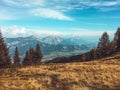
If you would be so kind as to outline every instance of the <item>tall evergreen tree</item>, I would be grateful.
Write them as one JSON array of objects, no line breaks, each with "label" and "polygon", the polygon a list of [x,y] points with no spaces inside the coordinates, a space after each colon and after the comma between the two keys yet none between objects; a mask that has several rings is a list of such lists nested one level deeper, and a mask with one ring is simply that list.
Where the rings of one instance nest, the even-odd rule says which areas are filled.
[{"label": "tall evergreen tree", "polygon": [[98,48],[101,48],[108,45],[110,43],[109,36],[107,33],[108,32],[104,32],[100,39],[98,40],[100,40],[98,44]]},{"label": "tall evergreen tree", "polygon": [[102,57],[106,56],[107,55],[107,51],[109,48],[110,41],[109,38],[109,34],[108,36],[107,32],[104,32],[101,38],[100,39],[100,40],[97,47],[97,57],[101,58]]},{"label": "tall evergreen tree", "polygon": [[36,64],[40,64],[41,62],[42,57],[43,57],[39,43],[38,45],[37,43],[35,51],[34,62],[32,63]]},{"label": "tall evergreen tree", "polygon": [[27,51],[24,59],[22,63],[24,63],[22,64],[26,66],[27,65],[32,65],[32,59],[29,51]]},{"label": "tall evergreen tree", "polygon": [[18,49],[16,46],[15,51],[14,57],[14,61],[13,65],[18,66],[20,66],[20,59]]},{"label": "tall evergreen tree", "polygon": [[117,30],[117,32],[115,34],[114,41],[116,42],[117,46],[117,50],[119,50],[120,52],[120,26]]},{"label": "tall evergreen tree", "polygon": [[32,64],[34,64],[35,52],[35,50],[33,48],[29,48],[31,49],[29,50],[32,62]]},{"label": "tall evergreen tree", "polygon": [[1,29],[0,32],[0,67],[9,67],[11,64],[11,60],[9,54],[9,49],[7,47],[6,42],[5,44],[3,37],[2,36]]},{"label": "tall evergreen tree", "polygon": [[107,51],[108,55],[115,53],[117,50],[117,45],[116,41],[112,40],[114,41],[111,41],[109,45],[109,49]]}]

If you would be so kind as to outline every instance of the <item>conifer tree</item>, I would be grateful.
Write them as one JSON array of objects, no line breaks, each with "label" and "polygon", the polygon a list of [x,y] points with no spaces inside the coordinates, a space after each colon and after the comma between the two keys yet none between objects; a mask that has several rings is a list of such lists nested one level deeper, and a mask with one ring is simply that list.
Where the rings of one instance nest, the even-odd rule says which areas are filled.
[{"label": "conifer tree", "polygon": [[34,62],[32,62],[36,65],[41,63],[41,60],[43,56],[41,50],[39,43],[38,45],[37,43],[35,51]]},{"label": "conifer tree", "polygon": [[1,29],[0,32],[0,67],[9,67],[11,64],[11,60],[9,54],[9,49],[7,47],[6,42],[5,44],[3,37],[2,36]]},{"label": "conifer tree", "polygon": [[14,60],[14,61],[13,65],[16,66],[20,66],[20,59],[19,54],[17,46],[15,49]]},{"label": "conifer tree", "polygon": [[116,33],[115,34],[114,41],[116,42],[117,46],[117,50],[119,50],[120,52],[120,28],[118,28]]},{"label": "conifer tree", "polygon": [[116,52],[117,50],[117,45],[116,41],[113,40],[110,44],[109,46],[110,48],[110,54],[112,54]]},{"label": "conifer tree", "polygon": [[100,40],[97,47],[97,57],[101,58],[102,57],[106,56],[107,55],[107,51],[109,48],[110,41],[109,38],[109,34],[108,36],[107,32],[104,32],[101,38],[100,39]]},{"label": "conifer tree", "polygon": [[35,50],[33,48],[29,48],[31,49],[29,50],[31,58],[32,64],[34,64],[35,52]]},{"label": "conifer tree", "polygon": [[32,61],[31,56],[29,51],[27,51],[25,57],[23,61],[23,65],[26,65],[24,66],[28,65],[32,65]]}]

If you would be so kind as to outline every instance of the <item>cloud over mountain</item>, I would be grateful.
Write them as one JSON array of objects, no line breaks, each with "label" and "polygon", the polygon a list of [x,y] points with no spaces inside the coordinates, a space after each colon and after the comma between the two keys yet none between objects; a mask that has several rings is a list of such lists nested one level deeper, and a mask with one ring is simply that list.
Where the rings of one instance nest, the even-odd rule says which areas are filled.
[{"label": "cloud over mountain", "polygon": [[101,37],[99,36],[103,34],[103,32],[107,31],[112,37],[114,34],[114,30],[100,30],[98,31],[85,29],[79,28],[74,28],[68,31],[71,31],[69,32],[66,31],[62,32],[64,31],[50,30],[46,30],[40,29],[36,30],[23,27],[20,27],[15,25],[13,26],[7,27],[3,27],[1,28],[2,32],[5,37],[24,37],[33,35],[34,36],[39,36],[37,37],[42,36],[40,37],[49,36],[61,36],[65,37],[63,36],[70,37]]}]

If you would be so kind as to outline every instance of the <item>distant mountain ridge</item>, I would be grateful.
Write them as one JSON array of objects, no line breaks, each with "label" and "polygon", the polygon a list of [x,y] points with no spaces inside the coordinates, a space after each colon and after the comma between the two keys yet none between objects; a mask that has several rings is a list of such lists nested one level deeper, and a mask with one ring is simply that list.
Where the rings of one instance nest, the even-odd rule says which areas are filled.
[{"label": "distant mountain ridge", "polygon": [[58,36],[50,36],[42,37],[28,36],[30,37],[25,37],[9,38],[5,38],[5,40],[8,46],[10,51],[10,55],[13,56],[14,54],[14,50],[17,45],[19,50],[20,56],[24,56],[25,52],[31,47],[33,47],[34,48],[37,43],[39,43],[41,47],[41,49],[45,57],[50,59],[51,58],[53,58],[66,55],[75,55],[89,51],[89,50],[95,46],[95,43],[91,43],[80,38],[66,38]]}]

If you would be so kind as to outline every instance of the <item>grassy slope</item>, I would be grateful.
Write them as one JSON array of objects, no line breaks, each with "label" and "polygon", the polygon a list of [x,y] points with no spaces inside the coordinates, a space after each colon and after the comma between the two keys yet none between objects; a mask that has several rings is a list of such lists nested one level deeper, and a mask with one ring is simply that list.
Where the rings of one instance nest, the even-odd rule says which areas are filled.
[{"label": "grassy slope", "polygon": [[88,62],[71,63],[63,64],[51,64],[36,66],[32,66],[20,68],[12,69],[0,69],[0,90],[41,90],[99,90],[97,89],[104,90],[119,90],[120,88],[120,54],[116,54],[116,55],[106,58],[99,60]]}]

